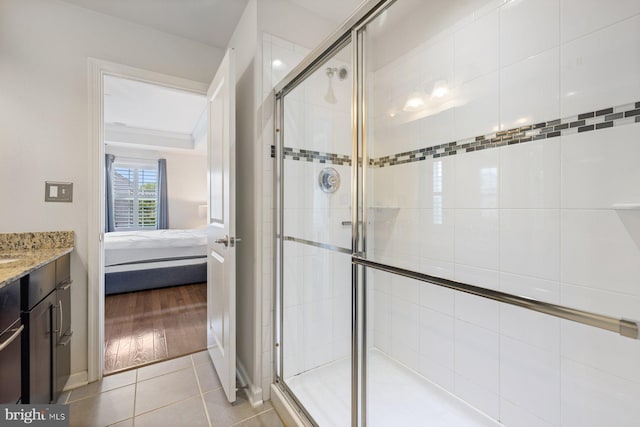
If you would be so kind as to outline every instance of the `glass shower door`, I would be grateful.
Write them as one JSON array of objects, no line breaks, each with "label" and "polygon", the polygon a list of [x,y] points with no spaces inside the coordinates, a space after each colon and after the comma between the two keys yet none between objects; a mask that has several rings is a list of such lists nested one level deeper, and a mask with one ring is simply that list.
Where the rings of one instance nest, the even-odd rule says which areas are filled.
[{"label": "glass shower door", "polygon": [[283,225],[280,231],[281,259],[281,355],[280,377],[286,388],[304,409],[308,417],[321,426],[349,426],[351,418],[351,157],[352,150],[351,107],[352,81],[351,46],[347,45],[327,59],[284,97],[281,136],[281,180]]}]

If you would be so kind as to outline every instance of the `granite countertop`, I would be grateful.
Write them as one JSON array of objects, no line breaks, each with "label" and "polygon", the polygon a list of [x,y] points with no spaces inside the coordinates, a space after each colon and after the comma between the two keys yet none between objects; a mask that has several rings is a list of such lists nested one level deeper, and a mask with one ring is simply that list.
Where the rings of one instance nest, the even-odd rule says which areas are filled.
[{"label": "granite countertop", "polygon": [[[30,273],[38,268],[47,264],[73,251],[74,245],[73,232],[39,232],[37,233],[0,233],[0,288]],[[12,260],[9,262],[2,262],[6,260]]]}]

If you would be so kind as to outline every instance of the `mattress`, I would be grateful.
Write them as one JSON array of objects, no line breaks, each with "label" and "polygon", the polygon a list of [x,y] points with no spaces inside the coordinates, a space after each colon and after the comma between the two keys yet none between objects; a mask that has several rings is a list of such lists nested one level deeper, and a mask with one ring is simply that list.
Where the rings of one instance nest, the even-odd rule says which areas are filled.
[{"label": "mattress", "polygon": [[206,229],[170,229],[168,230],[149,230],[114,232],[105,233],[104,243],[105,255],[105,267],[129,264],[206,257],[207,246]]}]

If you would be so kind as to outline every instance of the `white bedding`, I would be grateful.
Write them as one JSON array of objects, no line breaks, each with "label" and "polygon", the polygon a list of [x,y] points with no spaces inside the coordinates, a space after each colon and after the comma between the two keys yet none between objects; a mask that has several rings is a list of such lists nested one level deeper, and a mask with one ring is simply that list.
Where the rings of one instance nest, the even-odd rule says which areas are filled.
[{"label": "white bedding", "polygon": [[173,230],[148,230],[115,232],[105,233],[104,245],[105,251],[105,266],[111,266],[130,263],[200,256],[206,257],[207,242],[205,229],[190,229],[186,230],[178,229]]}]

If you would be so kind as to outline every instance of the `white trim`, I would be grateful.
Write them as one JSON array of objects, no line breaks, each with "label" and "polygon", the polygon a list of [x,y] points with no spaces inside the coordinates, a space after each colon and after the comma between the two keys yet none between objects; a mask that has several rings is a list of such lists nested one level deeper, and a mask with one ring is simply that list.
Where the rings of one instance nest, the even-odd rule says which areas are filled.
[{"label": "white trim", "polygon": [[191,134],[140,128],[110,123],[105,124],[105,125],[105,139],[107,143],[118,144],[132,144],[149,147],[153,149],[172,148],[191,150],[194,148],[194,139]]},{"label": "white trim", "polygon": [[207,117],[208,119],[207,109],[205,109],[200,116],[196,124],[192,133],[193,142],[193,146],[194,150],[198,150],[202,145],[204,149],[207,144]]},{"label": "white trim", "polygon": [[110,75],[164,86],[200,94],[206,95],[208,85],[190,80],[92,58],[88,58],[88,102],[89,154],[88,163],[89,173],[88,228],[88,269],[87,334],[88,338],[87,361],[87,382],[93,382],[103,377],[104,357],[104,256],[101,237],[104,230],[104,156],[103,89],[103,75]]},{"label": "white trim", "polygon": [[286,427],[308,427],[312,425],[298,413],[285,397],[280,390],[275,384],[271,384],[271,401],[274,408]]},{"label": "white trim", "polygon": [[75,389],[88,384],[88,373],[85,369],[85,371],[78,372],[70,375],[67,381],[63,390],[64,391]]},{"label": "white trim", "polygon": [[254,408],[263,405],[262,394],[262,388],[250,382],[250,378],[244,366],[238,358],[236,361],[236,374],[240,381],[242,387],[245,387],[245,391],[250,404]]}]

